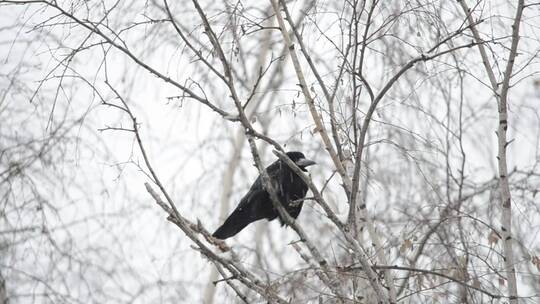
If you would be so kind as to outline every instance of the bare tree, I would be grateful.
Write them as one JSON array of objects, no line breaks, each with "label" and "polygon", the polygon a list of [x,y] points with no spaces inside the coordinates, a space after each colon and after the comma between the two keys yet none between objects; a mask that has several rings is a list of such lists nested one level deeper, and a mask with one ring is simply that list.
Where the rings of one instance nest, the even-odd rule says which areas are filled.
[{"label": "bare tree", "polygon": [[[10,128],[0,127],[3,195],[0,299],[8,302],[26,298],[68,302],[166,302],[173,301],[216,303],[220,301],[298,303],[432,303],[537,302],[540,294],[537,190],[539,186],[540,111],[535,87],[538,81],[538,5],[524,1],[384,1],[372,0],[328,1],[227,1],[73,2],[0,0],[0,11],[17,13],[0,30],[10,33],[5,62],[0,112]],[[289,228],[259,223],[227,242],[213,238],[209,233],[228,212],[259,173],[275,207]],[[282,207],[264,169],[276,157],[285,162],[308,184],[310,190],[301,216],[295,221]],[[300,170],[283,152],[300,149],[320,163],[309,174]],[[36,269],[15,258],[45,239],[50,243],[46,250],[34,252]],[[33,284],[40,286],[29,293],[22,289]],[[84,215],[71,223],[71,214]]]}]

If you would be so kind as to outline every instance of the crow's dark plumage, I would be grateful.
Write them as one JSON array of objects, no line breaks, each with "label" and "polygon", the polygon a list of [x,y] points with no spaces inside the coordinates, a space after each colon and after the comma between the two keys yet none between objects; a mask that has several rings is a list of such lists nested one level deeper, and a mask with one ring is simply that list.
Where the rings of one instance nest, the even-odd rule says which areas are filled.
[{"label": "crow's dark plumage", "polygon": [[[279,215],[278,211],[274,208],[269,194],[264,188],[261,176],[259,176],[253,184],[246,195],[242,199],[237,207],[226,220],[223,225],[214,232],[213,236],[220,239],[226,239],[235,235],[249,224],[258,220],[264,219],[273,220],[278,217],[283,226],[284,222]],[[308,188],[305,182],[283,161],[278,160],[266,168],[266,169],[280,202],[285,208],[292,218],[297,218],[302,208],[303,202],[292,204],[293,201],[303,199],[307,192]],[[305,172],[307,167],[316,163],[306,158],[302,152],[288,152],[287,156],[301,169]]]}]

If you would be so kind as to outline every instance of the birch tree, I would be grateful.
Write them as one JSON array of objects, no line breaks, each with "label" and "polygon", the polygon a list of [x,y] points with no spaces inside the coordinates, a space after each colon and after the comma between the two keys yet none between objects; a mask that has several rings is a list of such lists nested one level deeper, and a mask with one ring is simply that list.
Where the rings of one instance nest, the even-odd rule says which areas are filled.
[{"label": "birch tree", "polygon": [[[228,302],[315,303],[536,303],[540,294],[537,191],[540,181],[538,83],[538,5],[524,1],[397,1],[355,0],[339,2],[265,0],[257,1],[20,1],[0,1],[0,13],[12,15],[0,30],[9,34],[5,47],[0,113],[7,123],[2,125],[2,185],[0,299],[75,302]],[[236,204],[259,174],[287,227],[262,221],[225,242],[210,234]],[[274,159],[281,159],[306,182],[310,190],[299,219],[292,219],[282,207],[264,169]],[[301,171],[284,152],[300,150],[319,164],[308,173]],[[34,240],[48,239],[49,246],[33,253],[38,270],[15,257],[40,243]],[[37,129],[30,141],[22,139],[17,127]],[[48,211],[24,203],[28,193]],[[75,225],[65,220],[74,214],[86,217]],[[28,294],[23,287],[39,286]],[[54,276],[42,270],[54,268]]]}]

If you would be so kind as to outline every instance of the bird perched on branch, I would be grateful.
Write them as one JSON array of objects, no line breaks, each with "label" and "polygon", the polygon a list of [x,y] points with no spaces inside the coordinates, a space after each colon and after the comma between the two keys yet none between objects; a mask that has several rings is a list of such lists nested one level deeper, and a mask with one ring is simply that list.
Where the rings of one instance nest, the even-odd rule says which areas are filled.
[{"label": "bird perched on branch", "polygon": [[[235,235],[251,223],[262,219],[273,220],[278,217],[282,225],[286,224],[280,216],[278,212],[274,207],[269,194],[263,184],[261,176],[259,176],[250,188],[248,192],[241,200],[239,204],[236,208],[226,220],[223,225],[214,232],[213,236],[219,239],[226,239]],[[304,199],[308,189],[307,185],[283,160],[277,160],[265,169],[275,190],[280,202],[290,216],[296,219],[302,208]],[[300,152],[289,152],[285,154],[302,170],[307,172],[306,167],[314,165],[314,161],[305,158],[304,154]]]}]

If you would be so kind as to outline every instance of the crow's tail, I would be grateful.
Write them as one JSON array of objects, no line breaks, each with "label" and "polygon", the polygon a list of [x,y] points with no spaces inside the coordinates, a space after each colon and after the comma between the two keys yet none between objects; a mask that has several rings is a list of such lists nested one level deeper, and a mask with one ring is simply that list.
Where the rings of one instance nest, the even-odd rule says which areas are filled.
[{"label": "crow's tail", "polygon": [[235,210],[226,220],[223,225],[218,228],[213,234],[212,236],[222,240],[226,239],[235,235],[243,229],[254,220],[251,217],[247,216],[238,210]]}]

